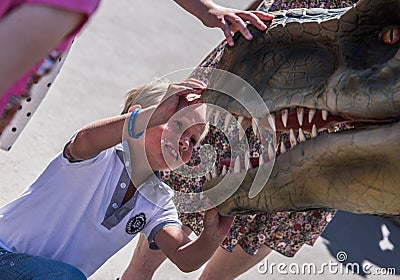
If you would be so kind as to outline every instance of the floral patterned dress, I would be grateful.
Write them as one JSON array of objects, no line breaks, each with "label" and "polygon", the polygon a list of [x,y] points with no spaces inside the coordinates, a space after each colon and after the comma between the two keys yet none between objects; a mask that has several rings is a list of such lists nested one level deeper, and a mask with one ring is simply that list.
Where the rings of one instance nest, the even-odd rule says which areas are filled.
[{"label": "floral patterned dress", "polygon": [[[240,245],[250,255],[255,254],[261,246],[265,245],[282,254],[289,257],[294,256],[304,243],[312,246],[334,214],[334,210],[327,209],[298,212],[283,212],[236,216],[233,224],[227,237],[221,246],[228,251],[233,251],[236,245]],[[227,139],[217,128],[211,127],[207,135],[200,145],[196,147],[189,165],[197,165],[201,162],[200,158],[214,158],[218,172],[221,172],[220,160],[231,156],[230,149]],[[282,0],[270,1],[266,0],[260,5],[260,9],[268,11],[286,10],[292,8],[338,8],[350,6],[358,1],[314,0]],[[178,174],[173,172],[163,172],[162,176],[165,182],[177,191],[184,192],[201,192],[203,184],[207,180],[203,177],[182,177]],[[207,69],[211,69],[216,66],[222,54],[225,45],[223,41],[201,64],[201,68],[192,75],[207,82]],[[203,227],[202,222],[203,213],[180,213],[181,222],[192,229],[196,234],[200,233]],[[254,157],[261,152],[262,148],[259,142],[253,134],[250,128],[246,132],[249,141],[250,153]],[[207,144],[211,145],[215,150],[215,155],[199,155],[206,152],[200,148]]]}]

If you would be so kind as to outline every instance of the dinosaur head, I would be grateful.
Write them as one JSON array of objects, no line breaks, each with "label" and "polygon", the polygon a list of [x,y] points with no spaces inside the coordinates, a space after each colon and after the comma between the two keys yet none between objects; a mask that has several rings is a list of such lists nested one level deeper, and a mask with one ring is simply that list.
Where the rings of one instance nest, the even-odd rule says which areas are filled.
[{"label": "dinosaur head", "polygon": [[[234,47],[226,46],[218,68],[241,77],[255,89],[251,94],[233,86],[227,87],[231,81],[218,74],[211,78],[212,88],[229,88],[226,94],[212,89],[202,95],[203,101],[225,109],[235,116],[267,127],[275,133],[277,141],[273,144],[276,158],[271,175],[258,196],[250,199],[248,192],[257,172],[267,168],[262,166],[246,171],[245,179],[236,193],[221,205],[222,212],[231,214],[269,211],[294,210],[325,207],[342,209],[354,212],[381,213],[400,213],[400,130],[400,0],[360,0],[355,6],[343,9],[328,10],[320,9],[299,9],[277,12],[267,32],[251,29],[255,39],[248,41],[238,35]],[[254,99],[262,100],[268,110],[250,112],[247,105]],[[245,102],[238,102],[232,96],[231,91],[239,92]],[[215,179],[208,184],[209,189],[220,183],[221,179]],[[271,157],[266,148],[263,156],[268,161]]]}]

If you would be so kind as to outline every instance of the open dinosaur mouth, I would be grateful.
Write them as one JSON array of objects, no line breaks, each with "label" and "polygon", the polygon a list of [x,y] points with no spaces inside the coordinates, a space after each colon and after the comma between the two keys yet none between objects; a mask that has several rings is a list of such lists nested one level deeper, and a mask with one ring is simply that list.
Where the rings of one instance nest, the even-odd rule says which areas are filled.
[{"label": "open dinosaur mouth", "polygon": [[321,135],[356,129],[364,129],[379,124],[387,124],[399,121],[399,118],[381,120],[367,119],[357,119],[333,115],[328,112],[329,111],[312,109],[302,107],[298,107],[293,109],[284,109],[277,113],[271,113],[276,115],[270,118],[275,120],[275,126],[277,134],[278,142],[277,156],[293,148],[300,143],[306,142],[310,139],[315,138]]},{"label": "open dinosaur mouth", "polygon": [[[328,134],[339,133],[343,131],[356,130],[361,130],[369,128],[372,126],[390,124],[400,121],[400,117],[396,118],[382,120],[368,119],[358,119],[333,115],[325,110],[320,110],[300,107],[288,108],[283,109],[278,112],[273,112],[264,120],[257,120],[257,123],[263,122],[271,130],[275,130],[276,134],[276,142],[273,147],[270,143],[268,147],[264,147],[261,155],[251,155],[247,153],[233,162],[229,159],[224,159],[220,161],[221,165],[225,166],[234,172],[239,172],[253,168],[263,164],[273,158],[277,158],[282,154],[288,152],[296,146],[317,137]],[[238,116],[238,122],[242,123],[243,117]],[[251,123],[248,119],[246,123]]]}]

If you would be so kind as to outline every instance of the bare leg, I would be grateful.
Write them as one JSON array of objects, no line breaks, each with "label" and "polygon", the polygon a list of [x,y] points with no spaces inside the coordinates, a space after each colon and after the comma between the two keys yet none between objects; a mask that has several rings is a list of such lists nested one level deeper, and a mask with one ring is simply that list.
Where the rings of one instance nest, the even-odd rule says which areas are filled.
[{"label": "bare leg", "polygon": [[148,242],[146,238],[143,234],[140,234],[139,240],[135,249],[133,256],[129,265],[122,275],[121,280],[130,280],[137,279],[150,280],[158,267],[163,263],[166,258],[161,250],[153,250],[149,248]]},{"label": "bare leg", "polygon": [[[161,264],[165,261],[166,257],[161,250],[153,250],[149,248],[148,242],[146,237],[141,233],[136,247],[130,263],[129,265],[122,275],[121,280],[132,280],[136,279],[145,280],[151,280],[155,272]],[[190,234],[191,230],[185,226],[183,226],[183,230],[188,234]]]},{"label": "bare leg", "polygon": [[244,273],[252,267],[264,259],[272,251],[268,246],[263,245],[255,255],[248,255],[239,245],[235,247],[234,252],[229,252],[220,247],[217,250],[210,260],[208,262],[199,279],[204,280],[213,279],[224,280],[228,280],[234,279]]}]

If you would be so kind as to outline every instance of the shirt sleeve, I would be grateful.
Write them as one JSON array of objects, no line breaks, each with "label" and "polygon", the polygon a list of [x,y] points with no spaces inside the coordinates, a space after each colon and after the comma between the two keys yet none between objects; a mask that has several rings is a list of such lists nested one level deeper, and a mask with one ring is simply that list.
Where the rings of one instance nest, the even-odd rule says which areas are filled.
[{"label": "shirt sleeve", "polygon": [[66,49],[70,45],[72,41],[75,37],[82,29],[87,23],[90,17],[92,16],[99,6],[100,0],[25,0],[25,3],[34,4],[42,4],[51,6],[71,11],[84,14],[85,17],[81,24],[62,42],[56,47],[56,50],[62,51]]},{"label": "shirt sleeve", "polygon": [[181,228],[182,224],[178,217],[177,210],[173,202],[171,197],[169,197],[169,202],[160,207],[153,205],[153,207],[157,207],[153,213],[153,216],[149,220],[142,232],[146,237],[149,243],[149,247],[152,249],[157,250],[159,249],[154,240],[157,233],[162,229],[169,226],[175,226]]},{"label": "shirt sleeve", "polygon": [[99,6],[100,0],[25,0],[26,3],[35,4],[44,4],[61,8],[66,9],[77,12],[83,13],[89,16],[93,14]]}]

